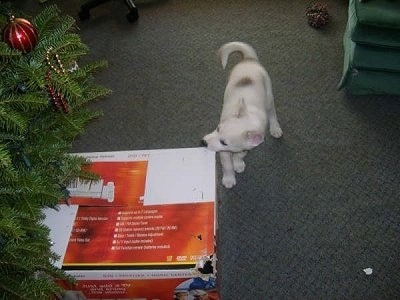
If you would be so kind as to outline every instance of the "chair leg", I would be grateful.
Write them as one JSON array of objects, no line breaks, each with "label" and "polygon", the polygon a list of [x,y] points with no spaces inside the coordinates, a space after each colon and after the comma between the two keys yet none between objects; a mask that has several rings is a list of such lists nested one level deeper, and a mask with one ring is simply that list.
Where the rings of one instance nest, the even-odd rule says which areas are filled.
[{"label": "chair leg", "polygon": [[129,12],[126,17],[127,17],[128,21],[132,23],[138,20],[139,17],[138,10],[133,1],[134,0],[125,0],[125,2],[127,5],[129,9]]},{"label": "chair leg", "polygon": [[90,18],[90,10],[106,2],[111,1],[109,0],[93,0],[87,2],[81,6],[81,10],[78,14],[78,15],[81,21],[86,20]]},{"label": "chair leg", "polygon": [[[109,0],[94,0],[87,2],[81,6],[81,10],[78,14],[80,20],[84,21],[90,18],[90,10],[106,2],[111,1]],[[126,17],[127,17],[128,21],[132,23],[138,20],[139,17],[138,10],[133,1],[134,0],[125,0],[125,2],[129,9],[129,12]]]}]

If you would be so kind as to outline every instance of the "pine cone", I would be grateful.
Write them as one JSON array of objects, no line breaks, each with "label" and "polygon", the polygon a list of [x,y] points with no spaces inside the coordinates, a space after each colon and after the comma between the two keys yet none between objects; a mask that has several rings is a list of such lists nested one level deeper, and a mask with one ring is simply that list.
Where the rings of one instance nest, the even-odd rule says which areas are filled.
[{"label": "pine cone", "polygon": [[316,28],[320,28],[324,26],[328,23],[329,19],[328,7],[327,4],[315,3],[311,5],[306,9],[306,15],[308,19],[308,24],[312,27]]}]

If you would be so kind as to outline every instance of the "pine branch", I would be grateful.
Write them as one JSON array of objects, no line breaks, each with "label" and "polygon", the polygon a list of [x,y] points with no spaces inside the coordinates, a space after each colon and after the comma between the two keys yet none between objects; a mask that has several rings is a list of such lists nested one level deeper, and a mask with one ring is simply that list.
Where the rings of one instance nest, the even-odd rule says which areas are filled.
[{"label": "pine branch", "polygon": [[0,128],[4,128],[7,131],[12,131],[18,133],[22,133],[26,128],[28,123],[26,117],[24,116],[20,113],[0,103]]},{"label": "pine branch", "polygon": [[[66,186],[78,178],[85,180],[98,180],[99,176],[89,171],[86,167],[89,161],[80,157],[69,154],[72,143],[77,136],[85,131],[85,126],[94,119],[101,116],[101,112],[90,110],[86,105],[109,94],[110,90],[94,83],[94,73],[107,66],[105,61],[83,64],[79,62],[79,58],[90,51],[75,32],[77,28],[74,19],[68,16],[59,16],[59,9],[54,5],[49,5],[32,20],[39,34],[39,39],[35,48],[27,54],[11,49],[6,43],[0,42],[0,68],[2,75],[0,82],[0,299],[49,299],[61,290],[54,281],[59,280],[74,281],[64,271],[54,267],[52,263],[59,257],[50,249],[49,229],[43,225],[43,208],[56,206],[66,196],[65,191]],[[58,100],[54,95],[64,98],[69,109],[68,113],[55,109],[54,102]],[[0,25],[5,25],[6,19],[0,16]],[[68,70],[77,63],[80,68]]]},{"label": "pine branch", "polygon": [[[76,71],[72,72],[71,73],[71,78],[75,80],[81,80],[88,79],[88,76],[91,75],[108,66],[108,62],[104,60],[100,60],[95,62],[89,63],[83,66],[84,67],[79,67]],[[89,77],[90,80],[93,77]]]},{"label": "pine branch", "polygon": [[17,58],[22,56],[22,53],[18,50],[13,49],[8,46],[8,44],[3,41],[0,41],[0,58],[1,56],[2,60],[6,60],[10,58]]},{"label": "pine branch", "polygon": [[5,99],[2,101],[0,103],[1,106],[7,107],[7,106],[15,108],[16,110],[24,112],[28,111],[41,111],[47,107],[48,105],[48,101],[45,97],[44,98],[42,93],[38,94],[34,94],[30,93],[32,94],[21,94],[15,97],[9,98],[10,99]]},{"label": "pine branch", "polygon": [[38,31],[39,36],[45,36],[47,32],[55,30],[54,29],[54,24],[59,16],[60,10],[54,5],[49,5],[51,6],[46,6],[41,12],[41,13],[34,17],[32,21],[33,25],[35,25],[35,26]]},{"label": "pine branch", "polygon": [[0,170],[2,169],[6,169],[12,166],[11,156],[7,150],[7,147],[4,143],[3,145],[0,141]]}]

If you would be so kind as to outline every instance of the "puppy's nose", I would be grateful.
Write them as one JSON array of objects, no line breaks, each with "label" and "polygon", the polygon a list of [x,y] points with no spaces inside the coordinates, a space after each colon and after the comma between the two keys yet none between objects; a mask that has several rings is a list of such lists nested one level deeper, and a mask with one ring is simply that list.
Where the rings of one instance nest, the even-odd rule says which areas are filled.
[{"label": "puppy's nose", "polygon": [[201,145],[205,147],[209,146],[208,145],[207,142],[203,139],[201,141]]}]

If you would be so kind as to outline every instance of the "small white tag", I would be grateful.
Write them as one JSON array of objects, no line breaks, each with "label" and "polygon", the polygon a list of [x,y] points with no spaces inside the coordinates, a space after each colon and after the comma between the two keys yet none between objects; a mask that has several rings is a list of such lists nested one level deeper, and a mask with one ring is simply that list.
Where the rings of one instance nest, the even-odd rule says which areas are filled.
[{"label": "small white tag", "polygon": [[373,273],[373,269],[371,268],[366,268],[362,270],[364,271],[366,275],[371,275]]}]

